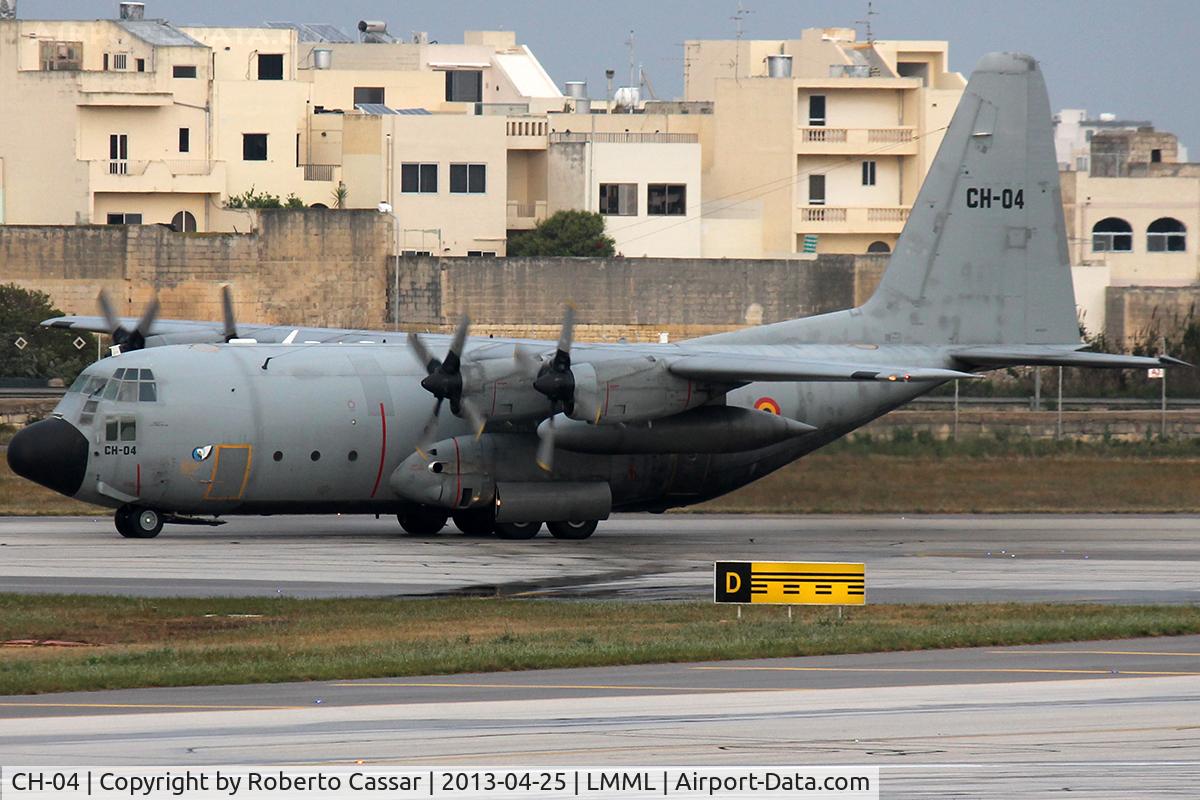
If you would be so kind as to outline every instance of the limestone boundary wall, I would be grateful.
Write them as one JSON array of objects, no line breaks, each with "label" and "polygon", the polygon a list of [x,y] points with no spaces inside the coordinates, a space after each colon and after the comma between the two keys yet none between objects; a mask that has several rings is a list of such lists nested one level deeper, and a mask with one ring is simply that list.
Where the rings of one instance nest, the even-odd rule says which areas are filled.
[{"label": "limestone boundary wall", "polygon": [[177,233],[164,226],[0,226],[0,281],[47,292],[64,313],[98,315],[96,296],[101,288],[107,289],[121,315],[139,316],[152,294],[158,293],[164,317],[187,319],[221,319],[220,286],[227,283],[234,289],[235,313],[240,320],[324,326],[382,328],[386,323],[387,288],[385,282],[392,233],[391,218],[374,211],[313,210],[259,211],[256,229],[250,233]]}]

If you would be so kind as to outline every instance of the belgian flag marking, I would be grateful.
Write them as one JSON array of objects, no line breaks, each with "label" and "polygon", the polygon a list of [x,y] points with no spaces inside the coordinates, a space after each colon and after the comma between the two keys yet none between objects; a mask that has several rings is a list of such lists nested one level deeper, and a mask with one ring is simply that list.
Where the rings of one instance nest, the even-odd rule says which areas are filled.
[{"label": "belgian flag marking", "polygon": [[726,561],[714,563],[714,603],[769,604],[865,605],[865,565],[861,563],[802,562],[763,562]]}]

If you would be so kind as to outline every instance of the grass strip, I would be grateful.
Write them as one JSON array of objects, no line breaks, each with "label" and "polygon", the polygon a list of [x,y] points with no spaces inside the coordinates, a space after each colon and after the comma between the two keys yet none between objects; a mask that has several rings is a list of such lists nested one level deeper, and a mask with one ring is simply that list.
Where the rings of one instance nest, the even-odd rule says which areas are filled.
[{"label": "grass strip", "polygon": [[198,599],[0,594],[0,641],[23,639],[87,642],[87,647],[0,647],[0,695],[142,687],[344,679],[612,665],[1008,645],[1200,633],[1200,608],[1181,606],[1122,606],[1047,604],[882,605],[848,609],[839,621],[832,608],[798,608],[790,624],[782,607],[745,607],[740,621],[733,607],[699,603],[568,602],[525,599],[363,599],[305,600],[285,598]]}]

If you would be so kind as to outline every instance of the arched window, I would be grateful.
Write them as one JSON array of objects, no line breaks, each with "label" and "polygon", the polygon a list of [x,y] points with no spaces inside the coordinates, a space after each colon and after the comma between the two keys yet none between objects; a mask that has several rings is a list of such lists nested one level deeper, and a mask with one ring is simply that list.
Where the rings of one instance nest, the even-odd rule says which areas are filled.
[{"label": "arched window", "polygon": [[1132,252],[1132,228],[1129,223],[1122,219],[1113,217],[1109,217],[1097,222],[1092,230],[1092,252]]},{"label": "arched window", "polygon": [[171,224],[174,231],[179,232],[195,232],[197,229],[196,219],[193,214],[187,211],[180,211],[173,216]]},{"label": "arched window", "polygon": [[886,254],[891,252],[890,246],[885,241],[875,241],[870,244],[867,249],[867,254]]},{"label": "arched window", "polygon": [[1165,217],[1156,220],[1149,225],[1147,231],[1147,251],[1152,252],[1184,252],[1186,248],[1186,227],[1178,220],[1173,218]]}]

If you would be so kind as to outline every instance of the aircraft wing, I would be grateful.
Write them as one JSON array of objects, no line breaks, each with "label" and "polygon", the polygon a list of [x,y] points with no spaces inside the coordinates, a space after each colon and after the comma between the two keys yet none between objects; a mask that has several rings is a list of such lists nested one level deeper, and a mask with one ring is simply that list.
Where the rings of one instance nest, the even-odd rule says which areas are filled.
[{"label": "aircraft wing", "polygon": [[952,357],[973,367],[991,368],[1020,365],[1107,368],[1145,368],[1193,366],[1187,362],[1168,356],[1146,357],[1063,349],[1052,347],[1026,346],[978,346],[962,348],[951,353]]},{"label": "aircraft wing", "polygon": [[[290,325],[249,325],[238,325],[238,337],[265,343],[281,343],[295,332],[292,340],[301,343],[314,341],[324,343],[371,341],[379,341],[397,335],[393,332],[357,329],[322,328]],[[224,330],[222,322],[167,319],[154,319],[147,337],[150,345],[224,341]],[[113,331],[104,317],[70,315],[42,321],[41,326],[80,332],[109,334]],[[139,323],[138,318],[123,317],[118,319],[124,327],[131,329]]]},{"label": "aircraft wing", "polygon": [[978,377],[972,373],[946,369],[889,365],[841,364],[832,362],[717,355],[682,356],[670,364],[667,369],[675,375],[689,379],[727,383],[746,383],[754,381],[873,381],[896,382],[938,382],[964,378],[973,379]]}]

